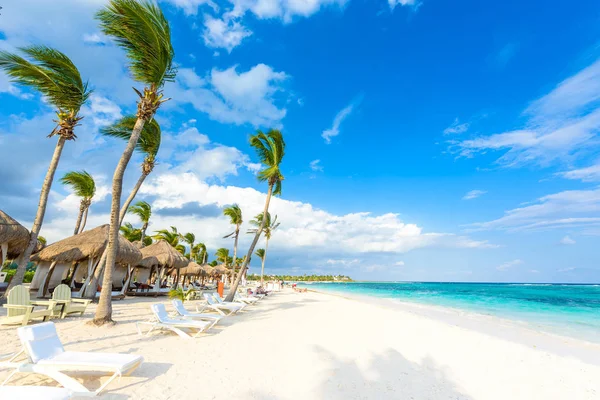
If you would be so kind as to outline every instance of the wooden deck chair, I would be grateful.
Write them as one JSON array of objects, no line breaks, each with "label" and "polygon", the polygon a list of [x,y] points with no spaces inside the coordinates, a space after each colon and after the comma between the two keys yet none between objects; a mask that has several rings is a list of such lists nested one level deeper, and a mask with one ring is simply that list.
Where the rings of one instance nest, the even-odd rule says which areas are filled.
[{"label": "wooden deck chair", "polygon": [[[71,295],[71,290],[67,284],[61,284],[54,289],[52,299],[57,301],[53,311],[53,316],[59,316],[63,318],[70,314],[76,314],[83,315],[87,307],[93,300],[86,299],[72,298]],[[63,307],[62,305],[65,301],[67,302]]]},{"label": "wooden deck chair", "polygon": [[[29,290],[22,285],[18,285],[11,289],[8,294],[7,304],[2,306],[7,309],[7,316],[3,318],[0,318],[0,325],[19,325],[26,326],[30,320],[37,318],[42,318],[46,322],[50,317],[55,303],[52,301],[31,301],[30,298]],[[35,310],[34,306],[44,306],[47,308]]]}]

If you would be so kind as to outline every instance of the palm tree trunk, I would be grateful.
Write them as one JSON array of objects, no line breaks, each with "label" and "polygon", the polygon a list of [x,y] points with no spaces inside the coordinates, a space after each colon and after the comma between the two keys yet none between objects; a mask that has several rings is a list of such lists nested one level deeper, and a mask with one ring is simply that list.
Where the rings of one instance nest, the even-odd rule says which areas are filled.
[{"label": "palm tree trunk", "polygon": [[87,222],[88,213],[89,209],[89,206],[87,206],[85,210],[84,216],[83,218],[83,222],[81,227],[79,233],[83,232]]},{"label": "palm tree trunk", "polygon": [[264,277],[264,267],[267,254],[268,246],[268,239],[266,239],[266,243],[264,255],[262,259],[261,276],[261,286],[263,286],[264,282],[263,275]]},{"label": "palm tree trunk", "polygon": [[80,231],[80,227],[83,215],[86,208],[84,202],[83,198],[81,201],[81,202],[77,219],[74,231],[74,235],[77,235]]},{"label": "palm tree trunk", "polygon": [[66,140],[63,136],[59,136],[58,141],[45,178],[42,187],[38,207],[33,226],[31,230],[29,242],[27,247],[20,258],[16,272],[2,298],[7,298],[9,291],[15,286],[22,284],[23,280],[31,255],[37,244],[37,238],[41,229],[47,205],[47,201],[54,177],[61,155]]},{"label": "palm tree trunk", "polygon": [[108,323],[113,323],[112,318],[112,306],[111,302],[112,282],[112,273],[114,268],[118,243],[118,237],[120,225],[120,206],[123,178],[126,169],[139,138],[145,122],[143,118],[138,118],[131,135],[130,139],[116,168],[113,178],[111,213],[108,243],[107,250],[106,264],[99,302],[93,321],[93,323],[99,326]]},{"label": "palm tree trunk", "polygon": [[141,231],[141,240],[140,238],[141,243],[141,247],[144,247],[144,240],[146,236],[146,230],[148,226],[148,223],[144,223],[144,224]]},{"label": "palm tree trunk", "polygon": [[132,190],[129,196],[123,205],[123,206],[120,211],[119,220],[119,228],[123,221],[129,207],[147,176],[146,174],[142,173],[136,184]]},{"label": "palm tree trunk", "polygon": [[237,259],[237,252],[239,233],[239,225],[236,225],[235,239],[234,244],[234,249],[233,262],[235,266]]},{"label": "palm tree trunk", "polygon": [[267,218],[266,217],[272,195],[273,189],[273,185],[269,185],[268,191],[263,212],[263,216],[261,225],[257,232],[253,241],[251,244],[245,259],[239,271],[235,280],[231,286],[228,294],[225,300],[228,301],[233,301],[237,288],[242,277],[246,269],[252,255],[255,247],[262,233]]}]

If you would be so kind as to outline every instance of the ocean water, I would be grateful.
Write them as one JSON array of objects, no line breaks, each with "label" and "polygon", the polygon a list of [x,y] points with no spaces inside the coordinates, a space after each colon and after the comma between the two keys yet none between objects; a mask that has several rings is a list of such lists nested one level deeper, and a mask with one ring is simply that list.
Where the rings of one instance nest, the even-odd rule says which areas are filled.
[{"label": "ocean water", "polygon": [[449,307],[475,313],[495,316],[519,322],[533,328],[555,334],[563,335],[600,343],[600,285],[542,284],[458,283],[434,283],[412,282],[395,283],[389,282],[353,282],[351,283],[309,283],[307,287],[316,290],[377,297],[437,306]]}]

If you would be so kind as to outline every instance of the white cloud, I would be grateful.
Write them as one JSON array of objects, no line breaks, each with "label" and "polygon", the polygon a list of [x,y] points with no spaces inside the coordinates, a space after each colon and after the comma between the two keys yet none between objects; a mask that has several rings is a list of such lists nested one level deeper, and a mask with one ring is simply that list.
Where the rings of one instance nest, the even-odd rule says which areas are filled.
[{"label": "white cloud", "polygon": [[558,175],[566,179],[576,180],[580,180],[584,182],[595,182],[600,181],[600,163],[596,163],[596,164],[588,167],[577,169],[572,170],[559,173]]},{"label": "white cloud", "polygon": [[561,239],[560,243],[564,245],[572,245],[576,244],[576,241],[569,236],[567,236],[569,235],[565,236]]},{"label": "white cloud", "polygon": [[405,264],[405,262],[403,261],[399,261],[394,264],[396,266],[404,266]]},{"label": "white cloud", "polygon": [[186,69],[183,75],[178,76],[177,84],[168,84],[164,92],[173,97],[173,101],[165,104],[167,108],[180,104],[190,103],[196,110],[207,113],[210,118],[220,122],[240,125],[248,123],[257,127],[261,126],[276,127],[281,125],[281,120],[286,116],[286,109],[275,104],[280,101],[276,98],[278,93],[284,94],[283,84],[289,77],[283,72],[274,71],[269,65],[259,64],[246,71],[238,72],[236,66],[223,70],[213,69],[206,79],[201,78],[192,69]]},{"label": "white cloud", "polygon": [[333,121],[333,124],[331,128],[323,131],[321,136],[322,136],[327,144],[331,144],[331,138],[340,135],[340,126],[343,121],[352,113],[354,109],[358,102],[353,102],[337,113]]},{"label": "white cloud", "polygon": [[317,159],[310,162],[310,169],[316,172],[321,171],[321,172],[323,171],[323,167],[320,165],[320,161],[321,160]]},{"label": "white cloud", "polygon": [[90,34],[86,33],[83,35],[83,39],[84,43],[91,44],[106,44],[109,40],[103,35],[96,33]]},{"label": "white cloud", "polygon": [[505,271],[512,268],[517,266],[523,264],[523,261],[519,259],[515,259],[515,260],[507,262],[504,263],[497,267],[496,269],[500,271]]},{"label": "white cloud", "polygon": [[471,157],[491,151],[503,152],[496,162],[502,166],[513,167],[525,164],[537,164],[545,167],[556,161],[568,161],[579,156],[583,150],[598,144],[597,136],[600,131],[600,60],[560,83],[554,90],[531,104],[524,112],[529,119],[523,128],[500,133],[463,140],[449,140],[449,150],[461,157]]},{"label": "white cloud", "polygon": [[283,22],[287,23],[291,22],[294,17],[308,17],[314,14],[326,6],[343,6],[347,0],[294,0],[290,1],[278,0],[230,0],[234,6],[233,11],[236,15],[243,16],[246,12],[251,11],[258,19],[270,19],[274,18],[283,20]]},{"label": "white cloud", "polygon": [[415,0],[388,0],[388,3],[391,9],[393,10],[397,5],[406,6],[413,6],[417,3],[416,2]]},{"label": "white cloud", "polygon": [[569,267],[567,268],[559,269],[556,271],[561,273],[565,272],[569,272],[573,271],[577,269],[576,267]]},{"label": "white cloud", "polygon": [[210,5],[213,9],[218,7],[210,0],[160,0],[163,2],[170,3],[175,6],[182,9],[186,15],[190,16],[191,15],[196,15],[200,6],[205,5]]},{"label": "white cloud", "polygon": [[205,15],[205,28],[203,32],[203,37],[205,44],[209,47],[226,49],[229,53],[236,47],[246,38],[252,35],[251,31],[241,24],[239,20],[226,13],[223,15],[222,19],[214,18],[209,15]]},{"label": "white cloud", "polygon": [[534,269],[533,269],[528,272],[532,273],[538,273],[541,271]]},{"label": "white cloud", "polygon": [[465,200],[469,200],[477,198],[487,193],[487,191],[479,190],[471,190],[464,195],[462,199]]},{"label": "white cloud", "polygon": [[328,259],[325,264],[333,265],[337,265],[348,266],[359,263],[361,261],[358,259],[353,259],[349,260],[343,259]]},{"label": "white cloud", "polygon": [[450,126],[449,126],[442,132],[446,135],[451,134],[461,134],[465,132],[469,129],[470,123],[466,122],[461,124],[457,116]]},{"label": "white cloud", "polygon": [[90,97],[89,104],[83,107],[81,112],[84,117],[91,117],[95,125],[98,126],[109,125],[122,117],[121,108],[115,103],[109,99],[100,95],[92,94]]},{"label": "white cloud", "polygon": [[600,211],[600,188],[589,190],[577,190],[565,191],[541,197],[532,204],[507,211],[503,217],[488,222],[476,223],[469,226],[474,230],[491,230],[495,229],[513,231],[538,230],[545,230],[561,228],[578,228],[600,226],[600,217],[597,216]]}]

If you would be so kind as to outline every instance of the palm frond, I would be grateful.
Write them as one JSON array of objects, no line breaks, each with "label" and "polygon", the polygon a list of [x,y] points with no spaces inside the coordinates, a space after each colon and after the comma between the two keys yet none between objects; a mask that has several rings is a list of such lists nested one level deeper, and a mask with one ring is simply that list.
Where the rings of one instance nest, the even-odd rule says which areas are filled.
[{"label": "palm frond", "polygon": [[68,172],[60,179],[61,183],[65,185],[69,185],[77,196],[88,200],[92,198],[95,194],[96,189],[95,182],[93,178],[89,173],[85,171],[74,171]]},{"label": "palm frond", "polygon": [[150,204],[144,201],[139,201],[132,206],[130,206],[127,212],[138,216],[143,223],[148,223],[151,216],[152,212]]},{"label": "palm frond", "polygon": [[234,225],[239,225],[243,223],[243,220],[242,211],[238,204],[233,204],[233,205],[225,207],[223,210],[223,214],[228,217],[230,218],[230,223]]},{"label": "palm frond", "polygon": [[79,71],[69,58],[60,51],[44,46],[32,46],[19,49],[33,60],[31,61],[12,53],[0,51],[0,66],[8,75],[12,82],[30,87],[40,92],[52,104],[60,111],[68,111],[77,114],[82,106],[88,99],[91,93],[87,84],[82,81]]},{"label": "palm frond", "polygon": [[108,36],[113,37],[117,44],[125,50],[130,61],[129,67],[134,79],[147,85],[155,85],[160,88],[166,81],[173,81],[176,73],[173,63],[174,52],[171,42],[171,36],[169,24],[157,3],[146,0],[141,1],[133,0],[110,0],[109,4],[103,9],[99,11],[96,15],[101,31]]}]

